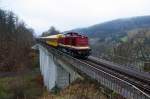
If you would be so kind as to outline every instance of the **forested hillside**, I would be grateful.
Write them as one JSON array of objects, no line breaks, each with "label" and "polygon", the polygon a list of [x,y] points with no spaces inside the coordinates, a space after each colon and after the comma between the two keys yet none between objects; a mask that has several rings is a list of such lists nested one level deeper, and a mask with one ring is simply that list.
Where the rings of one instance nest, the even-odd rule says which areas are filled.
[{"label": "forested hillside", "polygon": [[5,10],[0,9],[0,71],[15,71],[19,69],[24,68],[31,65],[32,62],[31,57],[31,46],[32,46],[34,41],[33,38],[33,30],[26,27],[25,23],[19,20],[16,15],[12,12],[8,11],[3,11]]},{"label": "forested hillside", "polygon": [[96,38],[97,38],[97,37],[102,39],[105,38],[111,37],[113,39],[118,39],[116,38],[121,37],[125,35],[126,35],[129,30],[140,28],[145,28],[150,27],[150,16],[143,16],[139,17],[136,17],[123,19],[119,19],[106,22],[94,25],[86,28],[75,29],[72,31],[80,32],[85,34],[89,36],[89,37]]}]

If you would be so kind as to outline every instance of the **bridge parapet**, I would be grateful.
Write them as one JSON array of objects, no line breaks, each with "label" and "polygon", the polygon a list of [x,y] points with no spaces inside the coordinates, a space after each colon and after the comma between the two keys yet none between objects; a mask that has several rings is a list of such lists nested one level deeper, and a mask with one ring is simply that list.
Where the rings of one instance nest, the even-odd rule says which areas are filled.
[{"label": "bridge parapet", "polygon": [[[63,61],[66,63],[70,64],[72,67],[73,68],[77,71],[81,73],[83,73],[87,75],[93,79],[97,80],[100,84],[108,88],[125,97],[131,99],[150,99],[150,96],[147,94],[143,92],[139,89],[133,85],[127,82],[112,75],[106,72],[96,68],[82,61],[72,57],[68,55],[53,48],[48,48],[47,51],[55,56],[56,59]],[[39,45],[37,46],[41,46],[41,47],[43,46]]]}]

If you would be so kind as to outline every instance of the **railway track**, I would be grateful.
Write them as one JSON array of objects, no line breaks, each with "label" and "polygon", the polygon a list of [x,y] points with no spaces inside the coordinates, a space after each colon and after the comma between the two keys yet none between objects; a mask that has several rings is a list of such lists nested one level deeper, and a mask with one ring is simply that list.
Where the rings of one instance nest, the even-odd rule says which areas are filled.
[{"label": "railway track", "polygon": [[143,78],[137,77],[134,76],[123,72],[122,70],[122,72],[117,70],[116,69],[112,67],[110,68],[111,67],[107,68],[109,67],[105,65],[107,64],[103,64],[99,62],[94,62],[96,61],[92,60],[89,58],[90,59],[82,60],[82,61],[96,68],[104,71],[111,74],[112,75],[113,75],[121,79],[130,83],[140,89],[144,92],[148,94],[150,94],[150,87],[149,82],[150,84],[149,80],[145,79],[144,81]]},{"label": "railway track", "polygon": [[116,70],[114,71],[121,73],[125,75],[130,75],[130,76],[135,78],[141,81],[147,83],[150,87],[150,74],[144,72],[140,72],[138,71],[132,70],[129,68],[124,68],[123,66],[113,63],[112,62],[101,59],[96,58],[92,56],[89,56],[88,60],[99,65],[103,66],[112,70]]}]

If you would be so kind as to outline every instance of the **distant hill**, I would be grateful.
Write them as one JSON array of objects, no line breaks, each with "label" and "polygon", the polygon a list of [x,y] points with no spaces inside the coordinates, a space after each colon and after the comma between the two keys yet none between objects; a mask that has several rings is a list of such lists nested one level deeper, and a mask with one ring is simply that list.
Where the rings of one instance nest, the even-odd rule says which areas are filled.
[{"label": "distant hill", "polygon": [[137,17],[133,17],[131,18],[119,19],[110,21],[99,24],[98,24],[85,28],[74,29],[70,31],[79,32],[85,34],[92,38],[106,38],[111,37],[113,39],[120,37],[122,37],[126,35],[128,31],[135,29],[142,28],[149,28],[150,26],[150,16],[141,16]]}]

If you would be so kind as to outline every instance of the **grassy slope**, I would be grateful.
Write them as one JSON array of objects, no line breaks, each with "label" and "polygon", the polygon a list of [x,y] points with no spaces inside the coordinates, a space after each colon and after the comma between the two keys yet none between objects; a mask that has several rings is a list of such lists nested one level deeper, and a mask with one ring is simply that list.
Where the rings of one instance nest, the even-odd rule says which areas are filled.
[{"label": "grassy slope", "polygon": [[0,99],[25,99],[23,98],[30,99],[35,99],[41,95],[44,91],[44,89],[41,82],[39,71],[38,72],[36,71],[29,71],[27,72],[19,75],[6,77],[0,78]]},{"label": "grassy slope", "polygon": [[46,94],[40,98],[38,99],[107,99],[106,95],[102,94],[102,93],[99,87],[97,86],[93,83],[86,80],[77,80],[70,85],[64,89],[59,92],[60,93],[54,94],[55,93]]}]

